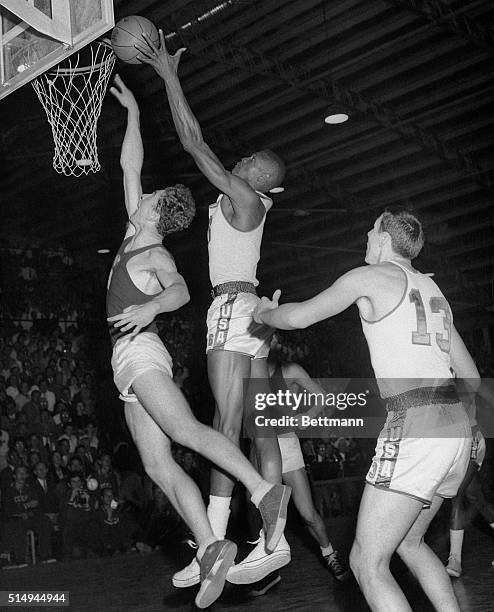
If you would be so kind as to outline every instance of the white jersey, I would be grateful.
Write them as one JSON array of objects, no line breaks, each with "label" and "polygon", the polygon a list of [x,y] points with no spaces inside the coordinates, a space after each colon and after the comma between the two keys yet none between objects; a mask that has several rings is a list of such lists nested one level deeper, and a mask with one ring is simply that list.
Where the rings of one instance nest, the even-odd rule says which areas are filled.
[{"label": "white jersey", "polygon": [[428,276],[416,271],[411,271],[396,262],[390,262],[401,268],[406,276],[406,285],[402,298],[397,306],[389,313],[377,321],[370,322],[361,317],[362,328],[368,343],[373,369],[383,397],[406,391],[407,384],[402,379],[414,379],[414,383],[410,382],[408,388],[431,385],[431,379],[452,379],[450,368],[450,343],[452,323],[452,314],[449,304],[435,282]]},{"label": "white jersey", "polygon": [[[258,282],[256,276],[257,266],[260,256],[261,243],[266,214],[258,227],[250,231],[242,231],[234,228],[225,217],[220,204],[223,194],[220,194],[216,202],[209,207],[208,247],[210,280],[213,287],[220,284],[231,281],[241,281],[250,282],[257,286]],[[257,191],[267,212],[272,204],[272,199]]]}]

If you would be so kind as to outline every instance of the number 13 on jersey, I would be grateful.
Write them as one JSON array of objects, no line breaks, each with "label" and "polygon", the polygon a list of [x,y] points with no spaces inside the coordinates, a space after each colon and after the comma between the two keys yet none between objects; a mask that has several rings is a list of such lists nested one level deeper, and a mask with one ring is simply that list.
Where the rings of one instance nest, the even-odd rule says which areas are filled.
[{"label": "number 13 on jersey", "polygon": [[[435,335],[435,340],[441,351],[449,353],[450,349],[450,344],[452,320],[451,312],[448,303],[442,295],[441,297],[431,297],[429,301],[430,309],[432,313],[437,314],[443,313],[443,324],[444,332],[437,332]],[[431,346],[431,335],[427,330],[427,318],[423,300],[419,290],[413,288],[409,293],[409,301],[414,304],[416,313],[417,323],[417,330],[412,332],[412,343]]]}]

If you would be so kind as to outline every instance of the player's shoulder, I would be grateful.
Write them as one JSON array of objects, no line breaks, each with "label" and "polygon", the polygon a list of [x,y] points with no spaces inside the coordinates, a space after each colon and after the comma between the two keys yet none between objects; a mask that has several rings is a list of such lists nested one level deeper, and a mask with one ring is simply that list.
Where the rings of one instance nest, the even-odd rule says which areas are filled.
[{"label": "player's shoulder", "polygon": [[171,264],[175,265],[175,261],[173,255],[162,245],[154,245],[147,253],[149,258],[155,265],[159,266]]}]

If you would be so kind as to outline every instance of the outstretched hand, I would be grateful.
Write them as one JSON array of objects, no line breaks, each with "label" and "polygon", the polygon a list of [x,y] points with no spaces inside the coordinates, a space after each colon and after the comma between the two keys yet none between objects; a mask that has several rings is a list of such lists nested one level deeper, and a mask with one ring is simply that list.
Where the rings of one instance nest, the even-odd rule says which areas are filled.
[{"label": "outstretched hand", "polygon": [[153,67],[159,76],[165,80],[170,76],[177,74],[179,62],[182,54],[186,49],[181,47],[174,55],[170,55],[166,47],[163,29],[159,29],[159,34],[160,44],[159,48],[155,45],[146,33],[142,34],[144,42],[135,44],[135,48],[140,52],[137,58],[142,62],[148,64]]},{"label": "outstretched hand", "polygon": [[279,304],[279,300],[281,295],[281,291],[279,289],[275,291],[271,300],[268,298],[263,296],[257,306],[254,312],[253,316],[254,320],[258,323],[263,324],[262,315],[265,312],[278,308]]},{"label": "outstretched hand", "polygon": [[132,330],[131,335],[135,335],[152,322],[158,313],[157,305],[151,301],[141,305],[132,305],[124,309],[124,311],[120,314],[107,318],[107,321],[112,322],[115,328],[120,328],[122,332],[128,332]]},{"label": "outstretched hand", "polygon": [[123,107],[129,110],[138,110],[138,105],[136,100],[131,90],[127,88],[120,76],[121,75],[116,74],[114,80],[114,86],[110,87],[110,92],[119,102]]}]

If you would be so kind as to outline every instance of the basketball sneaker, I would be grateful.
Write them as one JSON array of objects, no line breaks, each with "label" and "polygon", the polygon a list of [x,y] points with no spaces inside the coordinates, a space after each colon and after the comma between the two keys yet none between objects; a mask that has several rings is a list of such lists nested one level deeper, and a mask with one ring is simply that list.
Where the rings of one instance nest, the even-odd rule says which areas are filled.
[{"label": "basketball sneaker", "polygon": [[227,581],[233,584],[248,584],[255,583],[263,579],[270,574],[290,563],[291,559],[290,547],[284,536],[282,535],[275,549],[272,553],[267,553],[266,548],[264,532],[262,530],[254,548],[244,560],[237,564],[231,567],[227,575]]},{"label": "basketball sneaker", "polygon": [[250,597],[256,597],[264,595],[272,588],[281,582],[281,577],[277,571],[275,571],[268,575],[257,583],[252,584],[250,589],[247,594]]},{"label": "basketball sneaker", "polygon": [[190,563],[190,564],[178,572],[175,573],[172,578],[172,583],[174,587],[181,588],[187,588],[195,585],[200,582],[200,569],[199,564],[195,556]]},{"label": "basketball sneaker", "polygon": [[337,551],[333,551],[330,555],[324,556],[324,560],[327,567],[330,572],[336,580],[343,581],[350,577],[350,570]]},{"label": "basketball sneaker", "polygon": [[265,551],[269,554],[275,550],[284,530],[287,516],[287,507],[291,493],[291,487],[280,484],[274,484],[259,501],[258,508],[261,514],[266,535],[265,542]]},{"label": "basketball sneaker", "polygon": [[450,555],[448,559],[448,563],[446,567],[446,570],[449,575],[456,578],[460,577],[462,573],[462,569],[461,560],[454,555]]},{"label": "basketball sneaker", "polygon": [[201,585],[195,599],[195,604],[198,608],[203,609],[208,607],[213,604],[223,591],[225,581],[227,573],[234,561],[237,551],[237,546],[232,542],[228,540],[218,540],[208,546],[199,562]]}]

